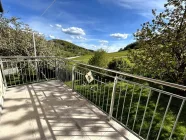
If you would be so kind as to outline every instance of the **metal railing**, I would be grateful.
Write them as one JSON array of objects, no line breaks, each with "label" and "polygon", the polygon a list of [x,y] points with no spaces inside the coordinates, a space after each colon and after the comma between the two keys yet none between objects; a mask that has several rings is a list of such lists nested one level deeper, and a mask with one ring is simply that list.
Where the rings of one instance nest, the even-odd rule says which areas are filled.
[{"label": "metal railing", "polygon": [[1,58],[2,64],[3,73],[5,80],[6,78],[5,85],[8,87],[31,83],[43,81],[56,78],[56,70],[55,72],[56,66],[56,59],[53,57],[3,57]]},{"label": "metal railing", "polygon": [[[158,140],[170,140],[175,139],[186,140],[186,105],[185,103],[186,99],[185,92],[186,88],[185,86],[144,77],[129,74],[80,63],[78,63],[60,58],[50,57],[24,57],[18,58],[14,57],[8,58],[3,57],[2,60],[2,66],[4,78],[8,87],[24,84],[42,81],[52,79],[60,80],[77,92],[86,99],[107,114],[109,120],[113,119],[122,125],[132,133],[141,139]],[[84,75],[91,71],[93,79],[92,81],[88,81]]]},{"label": "metal railing", "polygon": [[[5,82],[4,84],[5,79],[4,81],[3,78],[2,70],[0,67],[0,113],[3,107],[4,98],[5,90],[5,84],[4,86]],[[1,65],[2,67],[2,62]]]}]

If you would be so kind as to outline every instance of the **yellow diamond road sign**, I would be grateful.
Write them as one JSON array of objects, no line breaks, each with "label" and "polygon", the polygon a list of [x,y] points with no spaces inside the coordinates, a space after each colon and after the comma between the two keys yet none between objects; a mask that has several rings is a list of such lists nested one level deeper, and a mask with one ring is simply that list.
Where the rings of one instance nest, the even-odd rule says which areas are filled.
[{"label": "yellow diamond road sign", "polygon": [[94,79],[91,71],[90,71],[85,75],[87,81],[89,82],[87,83],[91,83]]}]

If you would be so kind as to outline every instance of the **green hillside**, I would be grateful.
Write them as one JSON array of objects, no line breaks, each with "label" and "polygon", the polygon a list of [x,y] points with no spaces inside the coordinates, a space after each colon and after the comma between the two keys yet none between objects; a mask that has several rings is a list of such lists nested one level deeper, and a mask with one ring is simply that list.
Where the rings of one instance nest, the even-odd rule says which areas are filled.
[{"label": "green hillside", "polygon": [[[110,62],[113,58],[121,58],[125,59],[128,53],[128,51],[123,51],[119,52],[107,53],[106,56]],[[77,58],[74,59],[77,61],[78,61],[82,62],[87,63],[89,59],[93,56],[93,54],[89,54],[87,55],[81,56]]]},{"label": "green hillside", "polygon": [[135,41],[137,42],[134,42],[129,44],[125,47],[120,49],[119,52],[128,50],[133,49],[139,49],[139,42]]},{"label": "green hillside", "polygon": [[89,50],[74,44],[67,41],[55,39],[53,40],[49,40],[55,43],[54,44],[55,48],[59,50],[58,53],[61,53],[57,55],[59,55],[67,57],[75,56],[79,56],[87,54],[91,55],[93,51],[94,50]]}]

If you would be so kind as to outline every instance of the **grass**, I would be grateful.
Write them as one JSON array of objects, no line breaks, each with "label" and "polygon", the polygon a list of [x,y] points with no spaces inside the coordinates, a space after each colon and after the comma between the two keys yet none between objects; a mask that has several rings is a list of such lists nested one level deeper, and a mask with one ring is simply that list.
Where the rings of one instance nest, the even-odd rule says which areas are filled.
[{"label": "grass", "polygon": [[[110,62],[113,58],[121,58],[126,59],[126,57],[128,53],[128,51],[123,51],[121,52],[107,53],[106,56]],[[76,60],[84,63],[88,63],[89,59],[93,56],[93,54],[91,55],[84,55],[74,59],[72,60]]]},{"label": "grass", "polygon": [[[152,118],[156,105],[159,93],[155,91],[150,92],[150,89],[147,87],[143,87],[125,82],[126,81],[119,81],[116,87],[114,106],[113,113],[113,117],[138,134],[142,125],[140,136],[146,138],[149,130]],[[96,77],[97,80],[94,80],[92,83],[88,84],[85,79],[84,75],[77,74],[75,78],[75,90],[79,93],[97,106],[105,112],[109,114],[109,109],[110,107],[112,90],[113,86],[113,82],[107,82],[103,83],[100,81],[106,81],[105,77]],[[169,137],[173,127],[178,112],[181,104],[181,100],[173,97],[169,108],[165,118],[164,124],[161,131],[159,139],[162,140],[167,140]],[[156,139],[157,136],[162,123],[162,121],[170,96],[163,94],[161,94],[152,125],[149,137],[149,140]],[[186,104],[185,104],[181,114],[177,125],[174,133],[171,140],[183,140],[186,130]],[[142,124],[145,109],[149,93],[150,93],[149,103],[148,103],[143,125]],[[66,84],[71,87],[71,80],[69,83],[67,80]],[[141,97],[139,101],[139,99],[141,92]],[[112,81],[114,79],[109,79]],[[134,123],[135,117],[136,121]],[[123,107],[124,101],[125,103]]]}]

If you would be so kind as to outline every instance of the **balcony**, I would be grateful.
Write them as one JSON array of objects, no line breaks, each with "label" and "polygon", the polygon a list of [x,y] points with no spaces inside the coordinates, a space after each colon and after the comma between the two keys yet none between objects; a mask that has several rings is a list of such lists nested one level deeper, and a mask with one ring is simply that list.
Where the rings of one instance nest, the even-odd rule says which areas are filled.
[{"label": "balcony", "polygon": [[52,139],[69,140],[79,139],[98,140],[116,140],[125,139],[129,140],[142,139],[171,140],[175,139],[182,140],[186,140],[186,111],[185,96],[178,93],[180,91],[185,91],[186,87],[184,86],[148,78],[143,77],[97,67],[67,60],[62,58],[48,57],[1,57],[0,92],[2,113],[0,121],[1,128],[0,131],[0,139],[7,140],[24,140],[35,139],[48,140]]}]

